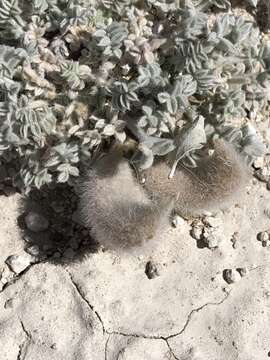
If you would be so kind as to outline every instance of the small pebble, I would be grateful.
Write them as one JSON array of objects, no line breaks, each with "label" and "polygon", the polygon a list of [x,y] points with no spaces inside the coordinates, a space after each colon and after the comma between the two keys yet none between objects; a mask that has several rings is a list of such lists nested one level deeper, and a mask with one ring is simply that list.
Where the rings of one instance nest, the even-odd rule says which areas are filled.
[{"label": "small pebble", "polygon": [[174,216],[174,217],[172,221],[172,225],[176,228],[181,227],[185,225],[185,220],[181,217],[178,215]]},{"label": "small pebble", "polygon": [[262,245],[263,247],[267,247],[269,245],[269,241],[262,241]]},{"label": "small pebble", "polygon": [[220,228],[214,227],[204,227],[203,232],[203,239],[208,248],[210,248],[210,249],[218,247],[222,240],[222,234],[220,230]]},{"label": "small pebble", "polygon": [[39,254],[39,247],[36,245],[32,245],[28,247],[25,250],[27,253],[33,256],[37,257]]},{"label": "small pebble", "polygon": [[262,242],[267,242],[269,240],[269,236],[268,232],[264,231],[262,232],[260,232],[257,236],[258,240]]},{"label": "small pebble", "polygon": [[28,235],[24,235],[23,237],[24,241],[28,243],[32,243],[33,242],[33,238],[32,237]]},{"label": "small pebble", "polygon": [[232,245],[233,248],[236,249],[238,245],[237,246],[238,242],[239,234],[238,232],[234,232],[231,239]]},{"label": "small pebble", "polygon": [[256,178],[263,182],[268,182],[270,173],[269,174],[269,170],[265,167],[263,168],[262,168],[258,170],[256,170],[254,174]]},{"label": "small pebble", "polygon": [[6,267],[5,265],[5,267],[1,273],[0,277],[1,281],[2,284],[4,285],[9,282],[11,281],[14,276],[14,274],[7,265]]},{"label": "small pebble", "polygon": [[158,267],[157,269],[156,263],[155,265],[152,261],[148,261],[146,264],[145,273],[147,275],[148,279],[152,279],[159,276]]},{"label": "small pebble", "polygon": [[41,232],[47,230],[49,226],[49,223],[47,219],[42,215],[35,212],[30,211],[26,216],[25,219],[25,223],[28,229],[34,232]]},{"label": "small pebble", "polygon": [[229,284],[235,283],[239,281],[241,279],[241,275],[240,274],[237,270],[233,269],[225,269],[223,273],[224,280]]},{"label": "small pebble", "polygon": [[200,226],[196,226],[192,227],[192,228],[190,233],[193,238],[197,240],[200,240],[202,236],[203,228]]},{"label": "small pebble", "polygon": [[143,176],[140,180],[141,185],[142,184],[145,184],[146,180],[145,176],[144,178]]},{"label": "small pebble", "polygon": [[257,169],[263,168],[264,164],[264,157],[259,157],[253,162],[253,166]]},{"label": "small pebble", "polygon": [[28,254],[24,253],[24,254],[17,256],[19,255],[12,255],[7,258],[5,262],[9,267],[11,271],[12,271],[16,274],[20,274],[23,271],[33,263],[33,257]]},{"label": "small pebble", "polygon": [[4,308],[7,309],[14,307],[13,306],[13,299],[11,298],[7,300],[6,301],[4,305]]},{"label": "small pebble", "polygon": [[204,239],[204,240],[207,245],[207,247],[211,249],[216,248],[219,246],[219,242],[220,242],[218,238],[213,235],[212,235],[208,237]]},{"label": "small pebble", "polygon": [[246,276],[248,272],[248,269],[245,267],[241,268],[238,268],[236,269],[239,273],[241,276],[242,277]]}]

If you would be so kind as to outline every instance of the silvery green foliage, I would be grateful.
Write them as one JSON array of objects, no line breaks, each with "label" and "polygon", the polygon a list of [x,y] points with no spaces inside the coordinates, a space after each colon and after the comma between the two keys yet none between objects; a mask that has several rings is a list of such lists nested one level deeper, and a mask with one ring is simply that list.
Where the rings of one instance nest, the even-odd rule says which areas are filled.
[{"label": "silvery green foliage", "polygon": [[[262,36],[254,21],[244,15],[235,15],[230,10],[230,0],[147,0],[142,2],[135,0],[19,0],[0,0],[0,150],[2,163],[12,161],[17,165],[13,182],[23,190],[58,182],[72,182],[79,174],[79,170],[88,164],[94,153],[113,140],[124,142],[131,133],[138,143],[138,150],[133,159],[140,169],[150,167],[156,155],[162,156],[174,150],[175,162],[184,161],[196,166],[195,150],[200,148],[208,136],[218,134],[236,143],[250,161],[264,151],[263,146],[250,127],[237,127],[233,121],[263,114],[270,97],[270,41]],[[255,6],[257,2],[252,0],[250,5]]]},{"label": "silvery green foliage", "polygon": [[243,154],[246,159],[247,163],[251,164],[256,157],[264,156],[267,151],[266,146],[265,146],[257,133],[255,128],[249,123],[238,128],[231,126],[224,126],[221,131],[221,134],[223,138],[232,143],[237,147],[239,147],[239,151]]},{"label": "silvery green foliage", "polygon": [[258,0],[247,0],[248,3],[254,7],[256,7],[258,3]]},{"label": "silvery green foliage", "polygon": [[188,157],[192,165],[196,166],[192,157],[192,153],[196,150],[201,149],[205,144],[207,140],[206,135],[204,128],[204,118],[200,115],[197,120],[187,126],[182,128],[175,140],[176,145],[176,149],[174,158],[174,162],[170,173],[169,178],[173,177],[173,175],[176,169],[178,162],[185,157]]}]

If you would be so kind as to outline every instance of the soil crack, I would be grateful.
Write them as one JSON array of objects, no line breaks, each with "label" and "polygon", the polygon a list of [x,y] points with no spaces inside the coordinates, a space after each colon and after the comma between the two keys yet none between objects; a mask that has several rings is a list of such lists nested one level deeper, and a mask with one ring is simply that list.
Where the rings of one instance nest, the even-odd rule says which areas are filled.
[{"label": "soil crack", "polygon": [[105,328],[102,318],[99,313],[95,310],[93,305],[89,302],[83,293],[80,287],[74,280],[72,276],[68,270],[66,271],[76,291],[80,297],[95,314],[99,321],[102,326],[104,336],[106,334],[109,336],[106,342],[105,347],[105,360],[107,360],[108,344],[111,335],[118,335],[126,337],[140,338],[165,341],[170,353],[175,360],[179,360],[173,351],[168,341],[173,338],[182,334],[187,328],[194,314],[199,312],[203,309],[209,306],[218,306],[222,304],[226,301],[230,294],[230,292],[226,293],[226,295],[218,302],[209,302],[202,305],[201,306],[190,311],[188,315],[184,325],[181,330],[173,334],[167,336],[153,335],[147,335],[139,333],[127,333],[119,331],[110,331]]},{"label": "soil crack", "polygon": [[94,309],[94,306],[90,304],[90,303],[85,296],[82,291],[80,287],[74,280],[72,276],[68,270],[65,270],[68,275],[73,286],[76,290],[76,291],[85,304],[90,308],[93,313],[94,311],[94,313],[98,319],[102,327],[103,333],[104,334],[108,332],[105,329],[103,321],[101,317],[98,312]]},{"label": "soil crack", "polygon": [[165,339],[168,340],[172,338],[180,335],[185,331],[189,324],[192,318],[194,313],[196,313],[200,311],[206,307],[211,306],[218,306],[224,303],[227,299],[230,294],[230,292],[228,292],[223,299],[218,302],[210,302],[203,305],[197,308],[192,310],[189,314],[185,323],[182,329],[178,332],[174,334],[172,334],[166,337]]},{"label": "soil crack", "polygon": [[21,319],[18,320],[20,320],[20,324],[23,331],[26,337],[22,344],[19,345],[19,351],[17,356],[17,360],[21,360],[25,359],[25,358],[27,351],[28,348],[32,340],[32,337],[30,333],[26,329]]}]

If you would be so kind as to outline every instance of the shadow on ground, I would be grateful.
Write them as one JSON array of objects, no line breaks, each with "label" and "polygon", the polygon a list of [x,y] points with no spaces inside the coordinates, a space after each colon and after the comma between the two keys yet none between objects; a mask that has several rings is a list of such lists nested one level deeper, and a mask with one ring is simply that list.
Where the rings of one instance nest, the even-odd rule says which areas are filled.
[{"label": "shadow on ground", "polygon": [[[97,252],[100,247],[91,237],[88,230],[80,223],[77,211],[78,199],[74,190],[71,186],[65,185],[59,185],[54,189],[46,189],[41,191],[35,190],[31,191],[27,197],[23,197],[19,206],[20,212],[18,219],[18,223],[25,245],[25,250],[31,254],[37,256],[40,260],[63,264],[66,263],[81,261],[89,253]],[[46,230],[37,232],[29,230],[26,223],[27,214],[38,214],[41,227],[43,223],[48,221],[48,225]]]}]

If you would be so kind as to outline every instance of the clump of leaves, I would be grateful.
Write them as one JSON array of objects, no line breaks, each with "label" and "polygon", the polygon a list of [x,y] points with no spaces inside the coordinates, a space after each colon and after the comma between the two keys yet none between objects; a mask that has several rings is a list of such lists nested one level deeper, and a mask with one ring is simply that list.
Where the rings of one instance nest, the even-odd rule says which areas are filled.
[{"label": "clump of leaves", "polygon": [[[155,156],[162,156],[174,151],[175,162],[171,174],[180,160],[191,166],[196,166],[196,151],[214,134],[225,137],[236,144],[250,162],[266,150],[249,123],[266,111],[270,97],[270,42],[259,30],[254,19],[245,15],[235,15],[229,0],[148,0],[141,2],[134,0],[101,1],[97,0],[36,0],[32,1],[0,0],[0,147],[1,161],[14,163],[13,180],[20,189],[27,192],[32,188],[60,182],[73,182],[95,153],[115,140],[124,143],[129,135],[138,141],[138,151],[132,160],[141,170],[151,166]],[[257,1],[249,1],[250,5],[256,9]]]}]

